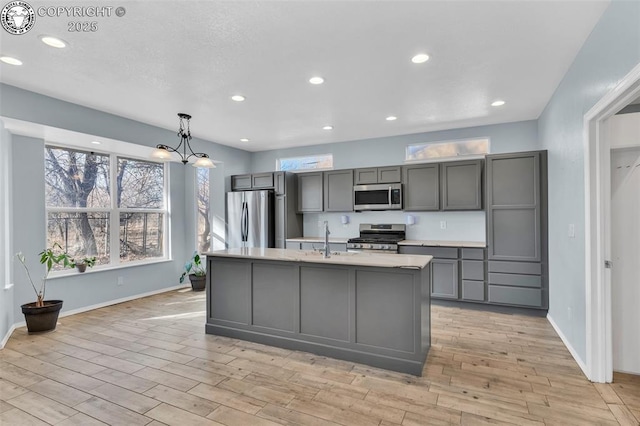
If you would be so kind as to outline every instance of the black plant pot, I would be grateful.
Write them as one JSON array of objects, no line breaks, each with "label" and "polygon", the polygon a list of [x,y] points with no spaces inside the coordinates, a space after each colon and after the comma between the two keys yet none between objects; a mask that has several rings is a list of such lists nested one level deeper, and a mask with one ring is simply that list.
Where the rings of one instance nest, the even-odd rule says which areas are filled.
[{"label": "black plant pot", "polygon": [[190,274],[189,277],[193,291],[201,291],[205,290],[206,284],[206,276],[198,276],[194,274]]},{"label": "black plant pot", "polygon": [[44,306],[40,307],[36,307],[36,302],[25,304],[21,306],[22,312],[24,314],[29,334],[51,331],[56,328],[58,317],[64,301],[58,300],[49,300],[44,302]]},{"label": "black plant pot", "polygon": [[87,264],[85,263],[81,263],[83,264],[76,264],[76,266],[78,270],[80,273],[84,273],[85,272],[87,268]]}]

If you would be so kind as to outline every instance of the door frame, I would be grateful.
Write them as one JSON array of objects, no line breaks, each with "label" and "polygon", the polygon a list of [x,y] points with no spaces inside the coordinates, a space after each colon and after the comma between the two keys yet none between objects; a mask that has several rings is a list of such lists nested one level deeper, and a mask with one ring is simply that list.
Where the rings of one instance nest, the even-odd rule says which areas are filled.
[{"label": "door frame", "polygon": [[592,382],[612,382],[613,374],[611,274],[611,270],[605,267],[605,261],[610,260],[611,238],[610,226],[611,194],[610,145],[607,120],[640,95],[640,64],[638,64],[609,92],[592,107],[584,116],[583,132],[584,136],[585,222],[585,280],[586,322],[586,375]]}]

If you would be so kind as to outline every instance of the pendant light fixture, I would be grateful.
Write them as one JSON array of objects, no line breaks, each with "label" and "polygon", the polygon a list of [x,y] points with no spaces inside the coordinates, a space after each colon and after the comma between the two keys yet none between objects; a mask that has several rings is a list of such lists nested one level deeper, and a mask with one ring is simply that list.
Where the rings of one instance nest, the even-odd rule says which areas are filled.
[{"label": "pendant light fixture", "polygon": [[182,163],[186,165],[191,157],[195,157],[196,161],[192,164],[193,167],[206,168],[215,168],[216,166],[206,153],[195,153],[192,149],[189,142],[192,138],[190,131],[190,123],[191,115],[183,113],[178,113],[179,121],[179,130],[177,134],[180,138],[180,144],[175,148],[162,144],[158,144],[152,155],[153,158],[165,161],[171,161],[171,153],[177,153],[180,157]]}]

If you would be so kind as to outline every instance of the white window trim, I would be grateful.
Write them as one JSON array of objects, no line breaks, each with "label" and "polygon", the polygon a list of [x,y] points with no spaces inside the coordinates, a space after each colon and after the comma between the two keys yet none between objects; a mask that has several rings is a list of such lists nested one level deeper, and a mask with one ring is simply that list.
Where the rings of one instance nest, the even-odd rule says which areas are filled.
[{"label": "white window trim", "polygon": [[[456,139],[435,141],[409,144],[405,146],[405,157],[404,164],[434,163],[479,159],[483,159],[487,155],[491,153],[491,138],[488,136],[479,136],[476,137]],[[425,146],[449,143],[456,143],[477,140],[481,140],[486,138],[487,142],[487,154],[479,154],[449,157],[440,157],[427,159],[411,160],[407,159],[409,147],[420,146]]]},{"label": "white window trim", "polygon": [[[45,141],[44,148],[48,147],[73,150],[83,152],[91,152],[109,156],[110,199],[111,203],[110,207],[100,208],[55,207],[48,207],[45,198],[45,230],[48,225],[48,214],[57,212],[62,213],[85,212],[102,212],[109,213],[109,224],[111,231],[109,237],[110,248],[109,253],[109,264],[97,266],[86,271],[96,272],[157,263],[171,261],[172,257],[170,241],[171,221],[169,181],[169,170],[168,163],[117,152],[107,152],[90,149],[84,149],[77,146]],[[122,158],[163,164],[163,175],[164,185],[163,189],[164,205],[163,209],[129,208],[121,208],[116,205],[116,187],[118,158]],[[164,215],[163,226],[163,246],[164,256],[122,263],[119,257],[120,253],[119,229],[121,213],[148,213],[159,213]],[[54,278],[72,275],[68,270],[50,271],[49,278]]]},{"label": "white window trim", "polygon": [[295,160],[304,158],[315,157],[331,157],[332,167],[320,168],[321,167],[315,168],[302,169],[290,170],[286,170],[286,172],[297,173],[302,173],[307,172],[318,171],[333,170],[334,168],[333,161],[334,163],[334,158],[333,153],[327,153],[323,154],[315,154],[303,155],[292,157],[287,157],[277,158],[275,167],[276,171],[281,171],[281,160]]}]

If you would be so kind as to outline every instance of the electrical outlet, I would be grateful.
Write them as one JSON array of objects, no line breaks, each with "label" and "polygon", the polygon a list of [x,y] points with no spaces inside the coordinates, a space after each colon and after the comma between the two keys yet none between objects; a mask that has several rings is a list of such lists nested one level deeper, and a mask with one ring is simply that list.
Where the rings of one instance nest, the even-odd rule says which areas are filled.
[{"label": "electrical outlet", "polygon": [[440,221],[440,228],[442,229],[446,229],[447,227],[447,222],[445,221]]},{"label": "electrical outlet", "polygon": [[573,224],[569,224],[568,231],[568,237],[573,238],[575,238],[575,225]]},{"label": "electrical outlet", "polygon": [[117,279],[117,285],[120,286],[124,285],[124,280],[123,276],[119,276]]}]

